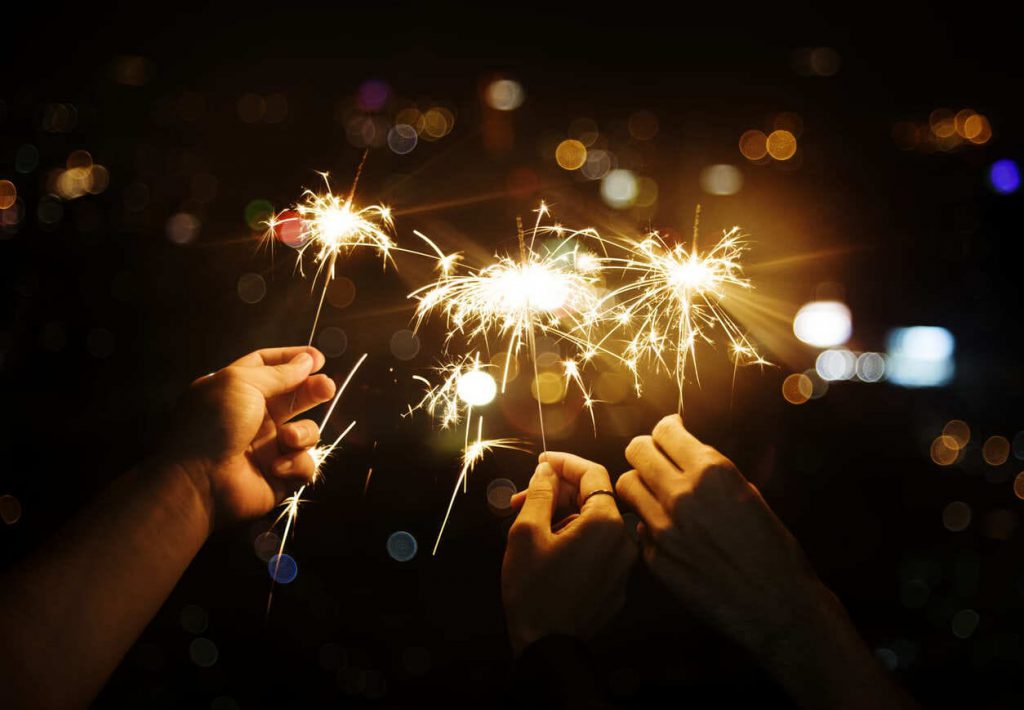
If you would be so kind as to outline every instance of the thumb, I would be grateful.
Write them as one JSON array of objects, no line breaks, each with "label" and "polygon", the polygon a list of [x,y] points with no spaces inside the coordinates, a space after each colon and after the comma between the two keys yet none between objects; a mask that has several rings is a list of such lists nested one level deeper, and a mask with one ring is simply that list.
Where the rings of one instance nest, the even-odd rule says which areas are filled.
[{"label": "thumb", "polygon": [[314,365],[314,360],[307,352],[301,352],[288,362],[282,364],[270,366],[261,366],[252,368],[249,379],[262,393],[267,398],[283,394],[293,390],[303,383],[310,374]]},{"label": "thumb", "polygon": [[542,530],[550,532],[551,521],[557,504],[558,496],[559,478],[549,463],[541,463],[537,468],[529,484],[518,520],[532,525]]}]

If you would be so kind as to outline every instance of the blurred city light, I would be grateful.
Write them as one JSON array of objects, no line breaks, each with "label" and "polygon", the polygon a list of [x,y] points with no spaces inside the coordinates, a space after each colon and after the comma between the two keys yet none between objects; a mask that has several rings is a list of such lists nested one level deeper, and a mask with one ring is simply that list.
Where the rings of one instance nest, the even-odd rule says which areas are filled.
[{"label": "blurred city light", "polygon": [[911,327],[894,329],[887,335],[888,367],[888,379],[895,384],[906,387],[928,387],[945,385],[952,379],[954,372],[953,354],[955,347],[955,338],[946,328],[926,326]]},{"label": "blurred city light", "polygon": [[993,163],[989,170],[989,181],[994,191],[1000,194],[1010,194],[1018,190],[1021,183],[1020,171],[1016,163],[1009,159],[1003,159]]},{"label": "blurred city light", "polygon": [[815,301],[806,304],[800,308],[793,321],[793,331],[797,338],[803,342],[818,348],[826,348],[845,344],[852,334],[852,317],[849,308],[843,303],[836,301]]},{"label": "blurred city light", "polygon": [[501,111],[512,111],[519,107],[525,99],[525,93],[522,87],[518,82],[508,79],[500,79],[492,82],[488,85],[485,94],[486,103],[492,108]]},{"label": "blurred city light", "polygon": [[824,380],[831,381],[849,380],[855,377],[857,358],[850,350],[837,350],[829,349],[819,354],[816,360],[815,369]]},{"label": "blurred city light", "polygon": [[734,166],[726,164],[719,164],[706,167],[701,171],[699,180],[702,190],[711,195],[724,196],[736,194],[743,186],[743,173]]},{"label": "blurred city light", "polygon": [[458,397],[465,403],[474,407],[484,406],[494,400],[497,392],[497,385],[495,379],[488,373],[481,370],[472,370],[460,376],[457,386]]},{"label": "blurred city light", "polygon": [[638,195],[638,184],[633,172],[625,169],[617,169],[609,172],[603,179],[601,185],[601,196],[608,205],[614,208],[622,209],[633,205]]}]

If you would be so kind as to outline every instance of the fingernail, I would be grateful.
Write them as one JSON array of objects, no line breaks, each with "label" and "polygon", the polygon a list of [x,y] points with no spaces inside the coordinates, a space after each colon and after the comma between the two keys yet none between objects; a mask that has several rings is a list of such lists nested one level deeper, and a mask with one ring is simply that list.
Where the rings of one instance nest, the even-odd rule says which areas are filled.
[{"label": "fingernail", "polygon": [[292,365],[298,365],[307,366],[312,364],[312,358],[309,354],[305,352],[301,352],[294,357],[292,361]]},{"label": "fingernail", "polygon": [[286,459],[281,461],[280,461],[275,464],[275,471],[280,474],[288,473],[292,468],[293,464],[291,460]]}]

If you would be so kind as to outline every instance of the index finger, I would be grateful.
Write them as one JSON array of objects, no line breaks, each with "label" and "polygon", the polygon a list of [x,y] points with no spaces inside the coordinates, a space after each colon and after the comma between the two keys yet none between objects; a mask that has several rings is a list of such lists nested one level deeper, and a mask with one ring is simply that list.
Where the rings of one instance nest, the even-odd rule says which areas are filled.
[{"label": "index finger", "polygon": [[652,432],[652,438],[662,452],[681,470],[693,470],[699,467],[702,454],[707,447],[686,429],[679,414],[672,414],[661,419],[655,426]]},{"label": "index finger", "polygon": [[298,354],[304,352],[308,354],[313,358],[314,364],[312,372],[318,371],[325,364],[325,357],[318,349],[311,346],[285,346],[287,347],[267,348],[257,350],[246,355],[232,363],[233,366],[255,367],[279,365],[289,362]]},{"label": "index finger", "polygon": [[539,461],[549,464],[558,476],[576,487],[578,491],[577,504],[583,513],[584,503],[587,503],[587,509],[605,507],[617,509],[612,496],[599,495],[587,498],[597,491],[613,491],[610,477],[606,469],[599,464],[570,453],[560,452],[544,452]]}]

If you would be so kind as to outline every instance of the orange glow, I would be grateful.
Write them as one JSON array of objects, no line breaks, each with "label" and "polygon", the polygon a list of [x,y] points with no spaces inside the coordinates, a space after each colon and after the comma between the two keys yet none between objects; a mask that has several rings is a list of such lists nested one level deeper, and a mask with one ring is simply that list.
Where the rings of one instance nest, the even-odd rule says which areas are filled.
[{"label": "orange glow", "polygon": [[563,140],[557,147],[554,155],[557,162],[560,167],[566,170],[576,170],[583,166],[587,158],[587,150],[585,145],[578,140],[572,139]]},{"label": "orange glow", "polygon": [[959,447],[951,436],[941,435],[933,440],[930,449],[930,455],[933,462],[938,465],[943,466],[949,466],[956,462],[959,455]]},{"label": "orange glow", "polygon": [[1005,437],[996,435],[988,438],[983,445],[982,454],[986,463],[992,466],[999,466],[1006,462],[1009,456],[1010,450],[1010,446],[1009,442]]},{"label": "orange glow", "polygon": [[954,117],[952,111],[945,109],[936,109],[929,115],[929,124],[934,135],[940,138],[947,138],[953,136],[956,132]]},{"label": "orange glow", "polygon": [[970,441],[970,428],[968,424],[961,420],[951,420],[945,426],[942,433],[948,438],[952,439],[956,448],[961,449]]},{"label": "orange glow", "polygon": [[964,122],[964,137],[976,144],[983,144],[988,142],[992,135],[991,127],[986,117],[980,114],[976,114],[967,118]]},{"label": "orange glow", "polygon": [[967,120],[976,115],[976,112],[969,108],[965,108],[956,113],[954,120],[954,125],[956,133],[963,138],[969,138],[965,130]]},{"label": "orange glow", "polygon": [[17,199],[17,189],[13,182],[9,180],[0,180],[0,210],[4,210],[8,209],[14,205]]},{"label": "orange glow", "polygon": [[1019,499],[1024,500],[1024,471],[1023,471],[1017,475],[1014,480],[1014,493]]},{"label": "orange glow", "polygon": [[768,154],[767,141],[767,137],[761,130],[748,130],[740,136],[739,144],[739,148],[742,155],[749,160],[754,161],[761,160]]},{"label": "orange glow", "polygon": [[795,136],[789,130],[775,130],[766,138],[766,148],[768,153],[775,159],[781,161],[789,160],[796,154],[797,148],[797,141]]},{"label": "orange glow", "polygon": [[792,374],[785,378],[782,385],[782,393],[787,402],[795,405],[799,405],[808,401],[813,393],[813,384],[809,377],[800,373]]}]

